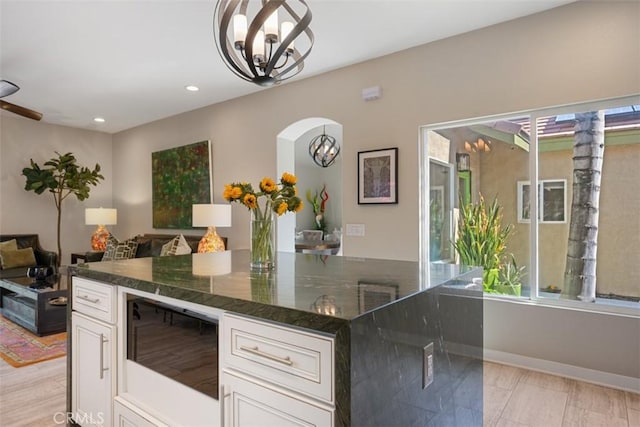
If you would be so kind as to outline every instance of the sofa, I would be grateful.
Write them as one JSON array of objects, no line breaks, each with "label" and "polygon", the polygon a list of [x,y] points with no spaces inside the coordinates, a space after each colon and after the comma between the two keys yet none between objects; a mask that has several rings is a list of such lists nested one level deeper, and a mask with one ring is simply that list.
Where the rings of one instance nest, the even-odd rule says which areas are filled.
[{"label": "sofa", "polygon": [[[138,244],[134,258],[153,257],[161,256],[162,247],[166,244],[173,240],[176,236],[182,233],[176,233],[174,234],[145,234],[134,236],[131,240],[135,240]],[[194,236],[190,235],[183,235],[190,248],[192,253],[197,253],[198,245],[203,235]],[[94,262],[101,261],[105,253],[93,251],[85,253],[85,262]],[[222,237],[226,249],[227,247],[227,237]]]},{"label": "sofa", "polygon": [[35,264],[33,265],[8,268],[4,268],[0,269],[0,278],[9,278],[26,277],[28,268],[37,265],[51,267],[55,273],[57,270],[57,260],[58,256],[55,252],[43,249],[40,245],[38,234],[4,234],[0,236],[0,242],[6,242],[15,239],[18,249],[32,248],[35,259]]}]

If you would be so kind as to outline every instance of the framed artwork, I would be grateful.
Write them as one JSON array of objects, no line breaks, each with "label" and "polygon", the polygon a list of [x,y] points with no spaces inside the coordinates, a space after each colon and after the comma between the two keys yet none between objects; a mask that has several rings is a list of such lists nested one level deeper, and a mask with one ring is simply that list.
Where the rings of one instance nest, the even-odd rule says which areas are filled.
[{"label": "framed artwork", "polygon": [[358,152],[358,204],[394,204],[398,203],[397,168],[397,148],[386,149]]},{"label": "framed artwork", "polygon": [[399,285],[394,283],[381,283],[358,281],[358,306],[360,314],[397,300],[399,297]]},{"label": "framed artwork", "polygon": [[202,203],[212,203],[212,190],[211,150],[210,141],[202,141],[192,144],[173,148],[152,153],[152,196],[153,228],[184,229],[192,228],[192,205]]},{"label": "framed artwork", "polygon": [[[566,179],[551,179],[549,180],[540,180],[538,186],[538,191],[539,201],[538,205],[539,211],[538,217],[541,224],[563,223],[567,223],[567,200],[566,187],[567,183]],[[529,223],[531,218],[530,209],[530,185],[529,181],[517,181],[517,191],[517,208],[518,222],[523,223]]]}]

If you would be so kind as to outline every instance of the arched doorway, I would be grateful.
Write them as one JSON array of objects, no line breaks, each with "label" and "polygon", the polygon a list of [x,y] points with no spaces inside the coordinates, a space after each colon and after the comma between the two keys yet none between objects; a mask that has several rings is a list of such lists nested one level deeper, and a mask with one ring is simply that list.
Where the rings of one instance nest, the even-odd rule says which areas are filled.
[{"label": "arched doorway", "polygon": [[316,165],[312,160],[308,152],[309,140],[323,132],[334,137],[344,150],[343,131],[342,125],[330,119],[317,117],[300,120],[290,125],[277,135],[277,172],[279,177],[284,172],[294,173],[298,178],[298,186],[299,196],[305,201],[305,210],[295,215],[285,215],[278,217],[277,238],[277,250],[283,252],[294,252],[296,231],[311,227],[313,223],[314,214],[312,208],[306,198],[307,191],[310,190],[312,194],[322,189],[323,185],[327,186],[329,197],[327,204],[326,217],[329,230],[342,229],[342,152],[331,166],[324,168]]}]

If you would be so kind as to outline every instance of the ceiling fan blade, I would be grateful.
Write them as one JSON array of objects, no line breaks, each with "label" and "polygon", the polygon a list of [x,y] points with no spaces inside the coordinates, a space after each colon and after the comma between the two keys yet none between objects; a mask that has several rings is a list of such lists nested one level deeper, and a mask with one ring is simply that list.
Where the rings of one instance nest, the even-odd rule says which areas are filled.
[{"label": "ceiling fan blade", "polygon": [[19,87],[13,83],[9,81],[5,80],[0,80],[0,98],[11,95],[19,90]]},{"label": "ceiling fan blade", "polygon": [[37,112],[24,107],[19,106],[5,101],[0,100],[0,107],[4,110],[8,111],[33,120],[40,121],[42,117],[42,113]]}]

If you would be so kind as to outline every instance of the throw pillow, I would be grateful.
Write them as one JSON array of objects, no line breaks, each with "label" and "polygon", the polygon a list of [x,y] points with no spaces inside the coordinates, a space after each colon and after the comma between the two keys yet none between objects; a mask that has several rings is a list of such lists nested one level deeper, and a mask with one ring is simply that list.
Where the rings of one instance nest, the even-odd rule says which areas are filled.
[{"label": "throw pillow", "polygon": [[172,239],[171,241],[162,246],[162,250],[160,256],[167,256],[182,255],[191,254],[192,252],[191,248],[182,234],[180,234]]},{"label": "throw pillow", "polygon": [[[18,249],[16,239],[11,239],[11,240],[0,242],[0,252],[3,251],[14,251]],[[4,269],[5,268],[2,264],[1,259],[0,260],[0,269]]]},{"label": "throw pillow", "polygon": [[3,269],[7,269],[21,267],[32,267],[37,265],[37,264],[33,250],[33,248],[29,247],[28,248],[13,250],[0,250],[0,260]]},{"label": "throw pillow", "polygon": [[16,239],[11,239],[11,240],[0,242],[0,251],[11,250],[13,251],[18,250],[17,243]]},{"label": "throw pillow", "polygon": [[136,253],[138,246],[136,239],[129,239],[121,242],[116,238],[110,234],[107,240],[106,249],[102,259],[104,261],[127,259],[135,258]]}]

